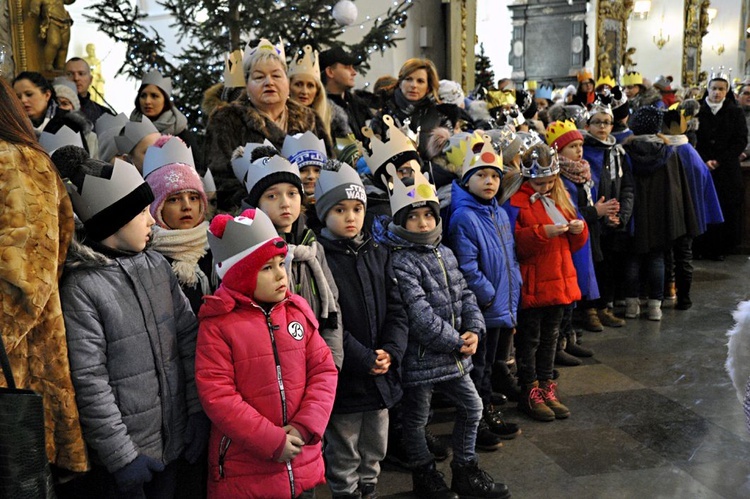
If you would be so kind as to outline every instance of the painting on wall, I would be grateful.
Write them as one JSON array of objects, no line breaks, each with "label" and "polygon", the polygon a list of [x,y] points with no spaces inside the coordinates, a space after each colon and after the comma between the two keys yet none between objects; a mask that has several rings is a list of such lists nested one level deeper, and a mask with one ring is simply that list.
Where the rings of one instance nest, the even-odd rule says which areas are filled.
[{"label": "painting on wall", "polygon": [[633,9],[634,2],[630,0],[613,0],[608,2],[599,2],[597,14],[597,36],[596,73],[597,77],[606,77],[617,78],[619,66],[626,52],[627,40],[627,21]]}]

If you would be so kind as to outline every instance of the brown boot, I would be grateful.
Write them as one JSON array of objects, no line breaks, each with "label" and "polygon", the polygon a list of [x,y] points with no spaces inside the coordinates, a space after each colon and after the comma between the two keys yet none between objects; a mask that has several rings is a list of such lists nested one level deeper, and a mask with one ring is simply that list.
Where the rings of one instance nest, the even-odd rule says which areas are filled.
[{"label": "brown boot", "polygon": [[553,413],[555,418],[560,419],[564,419],[570,416],[570,410],[558,400],[556,394],[556,388],[557,384],[549,380],[539,382],[539,388],[542,393],[546,405]]},{"label": "brown boot", "polygon": [[599,318],[602,325],[609,327],[621,327],[625,325],[626,321],[622,319],[615,316],[612,309],[607,308],[605,309],[599,309],[597,312]]},{"label": "brown boot", "polygon": [[600,321],[595,308],[591,308],[584,311],[584,317],[583,326],[587,331],[596,332],[603,332],[603,327],[601,321]]},{"label": "brown boot", "polygon": [[556,416],[552,409],[546,405],[543,393],[539,385],[539,381],[535,381],[531,384],[525,386],[521,399],[518,404],[519,409],[533,419],[540,421],[547,422],[554,421]]}]

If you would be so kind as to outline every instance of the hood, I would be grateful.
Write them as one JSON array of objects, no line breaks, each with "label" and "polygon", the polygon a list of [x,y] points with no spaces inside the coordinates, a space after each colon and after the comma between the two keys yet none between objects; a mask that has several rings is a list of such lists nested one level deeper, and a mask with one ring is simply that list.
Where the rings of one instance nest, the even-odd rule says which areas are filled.
[{"label": "hood", "polygon": [[475,211],[482,212],[489,216],[491,214],[492,208],[496,207],[497,202],[494,198],[490,204],[483,204],[473,195],[466,189],[460,186],[458,182],[454,181],[451,188],[451,202],[452,212],[460,208],[466,208]]},{"label": "hood", "polygon": [[643,90],[632,99],[629,100],[633,109],[637,109],[644,106],[648,106],[653,105],[659,101],[661,101],[661,93],[655,87],[650,87],[650,88]]},{"label": "hood", "polygon": [[393,219],[388,216],[382,215],[375,218],[372,225],[372,237],[376,242],[390,247],[394,249],[413,249],[425,252],[431,251],[437,246],[413,243],[399,236],[388,229],[388,226]]},{"label": "hood", "polygon": [[[237,308],[250,308],[254,307],[263,310],[249,297],[236,291],[227,288],[223,285],[220,285],[213,295],[205,296],[203,304],[200,309],[198,315],[199,319],[224,315]],[[287,291],[287,298],[290,292]]]},{"label": "hood", "polygon": [[224,88],[223,83],[217,83],[205,90],[202,102],[201,103],[201,108],[205,116],[210,117],[213,112],[218,108],[228,104],[228,103],[222,100],[222,95]]},{"label": "hood", "polygon": [[579,130],[584,138],[584,146],[589,145],[595,147],[610,147],[616,145],[616,138],[610,134],[605,141],[601,141],[601,140],[595,137],[585,130]]},{"label": "hood", "polygon": [[649,175],[655,171],[665,166],[671,149],[660,136],[654,135],[630,136],[623,145],[630,159],[634,175]]},{"label": "hood", "polygon": [[116,261],[95,248],[96,244],[92,246],[83,242],[86,241],[85,229],[82,224],[76,216],[76,227],[66,257],[64,268],[64,274],[80,270],[99,268],[116,265]]}]

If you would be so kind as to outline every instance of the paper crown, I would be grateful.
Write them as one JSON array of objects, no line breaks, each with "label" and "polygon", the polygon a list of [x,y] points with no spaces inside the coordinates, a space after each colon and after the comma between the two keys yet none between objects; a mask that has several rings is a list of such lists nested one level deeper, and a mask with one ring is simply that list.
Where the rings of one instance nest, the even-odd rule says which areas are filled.
[{"label": "paper crown", "polygon": [[538,151],[533,149],[530,153],[531,165],[528,166],[524,163],[521,168],[522,176],[528,178],[540,178],[549,177],[558,174],[560,170],[558,157],[556,151],[552,148],[550,148],[551,162],[549,166],[543,166],[538,163]]},{"label": "paper crown", "polygon": [[185,164],[195,169],[195,164],[192,151],[180,138],[174,136],[160,147],[153,145],[147,148],[143,163],[143,177],[145,178],[156,170],[166,165],[177,163]]},{"label": "paper crown", "polygon": [[543,98],[552,101],[553,99],[553,94],[554,86],[546,84],[542,84],[535,90],[535,98]]},{"label": "paper crown", "polygon": [[538,85],[536,80],[528,80],[524,82],[524,89],[529,90],[536,90],[538,86]]},{"label": "paper crown", "polygon": [[109,130],[116,129],[117,133],[122,129],[129,120],[127,116],[123,113],[118,114],[117,116],[107,113],[103,113],[96,121],[94,127],[96,135],[98,136]]},{"label": "paper crown", "polygon": [[154,85],[160,88],[170,97],[172,93],[172,82],[171,78],[163,76],[159,70],[155,69],[151,69],[142,79],[142,86],[150,84]]},{"label": "paper crown", "polygon": [[502,155],[498,154],[493,147],[490,135],[485,134],[482,138],[483,144],[481,151],[475,154],[469,145],[473,139],[470,137],[465,139],[466,147],[466,153],[462,168],[462,178],[467,178],[467,175],[473,170],[483,168],[496,168],[501,174],[503,171]]},{"label": "paper crown", "polygon": [[290,79],[295,75],[304,74],[311,76],[316,80],[320,80],[319,52],[313,49],[311,45],[305,45],[303,48],[303,55],[300,59],[293,60],[289,66],[287,74]]},{"label": "paper crown", "polygon": [[579,83],[584,82],[590,80],[594,81],[593,72],[591,69],[587,68],[582,68],[584,69],[579,70],[577,74],[577,80]]},{"label": "paper crown", "polygon": [[296,164],[290,163],[287,159],[280,155],[276,155],[271,157],[263,157],[255,160],[249,168],[247,172],[245,184],[247,192],[250,193],[255,186],[264,178],[274,174],[284,173],[288,173],[300,179],[299,170]]},{"label": "paper crown", "polygon": [[225,67],[223,76],[225,88],[238,88],[245,87],[246,83],[242,63],[243,55],[241,50],[238,49],[230,53],[225,54]]},{"label": "paper crown", "polygon": [[205,194],[217,192],[216,186],[211,170],[207,169],[205,174],[201,178],[203,185]]},{"label": "paper crown", "polygon": [[[398,178],[396,168],[391,162],[386,165],[386,170],[392,179],[393,188],[389,193],[391,212],[394,216],[402,209],[415,205],[418,207],[424,205],[428,202],[433,202],[439,204],[439,202],[435,188],[419,170],[414,170],[413,177],[414,182],[413,185],[407,186]],[[388,185],[387,179],[383,178],[384,185]]]},{"label": "paper crown", "polygon": [[487,99],[488,108],[493,109],[491,108],[510,106],[516,104],[516,99],[515,90],[511,89],[505,90],[492,90],[487,92],[486,101]]},{"label": "paper crown", "polygon": [[46,152],[51,155],[60,147],[71,145],[84,148],[81,134],[74,131],[66,125],[63,125],[56,133],[42,132],[39,138],[39,143]]},{"label": "paper crown", "polygon": [[382,120],[387,129],[384,135],[388,138],[387,142],[381,141],[369,127],[362,127],[362,133],[370,139],[370,148],[373,154],[369,154],[360,144],[359,147],[370,171],[374,175],[381,175],[383,166],[392,161],[394,157],[402,153],[411,152],[416,156],[416,149],[413,142],[394,124],[393,118],[389,115],[383,115]]},{"label": "paper crown", "polygon": [[345,199],[358,200],[366,204],[367,198],[362,180],[356,170],[347,164],[342,164],[338,171],[326,170],[321,170],[320,175],[315,185],[315,192],[316,204],[320,202],[326,195],[338,188],[342,188],[346,196]]},{"label": "paper crown", "polygon": [[589,117],[593,116],[598,113],[608,114],[609,116],[613,116],[613,111],[610,103],[611,101],[610,97],[601,96],[597,96],[589,111],[588,110]]},{"label": "paper crown", "polygon": [[288,135],[286,136],[280,153],[292,163],[296,163],[299,169],[309,166],[316,166],[323,167],[327,160],[327,158],[324,141],[316,136],[310,131],[292,136]]},{"label": "paper crown", "polygon": [[615,80],[610,76],[600,76],[597,80],[594,88],[598,88],[602,86],[609,86],[607,87],[612,88],[617,85],[616,84]]},{"label": "paper crown", "polygon": [[142,116],[141,122],[137,121],[128,120],[120,134],[115,137],[115,143],[119,154],[129,154],[142,139],[146,136],[153,133],[158,133],[160,132],[146,116]]},{"label": "paper crown", "polygon": [[521,138],[521,145],[519,150],[521,154],[523,154],[534,146],[538,144],[543,144],[545,143],[542,137],[536,132],[531,130],[524,132],[517,132],[517,137]]},{"label": "paper crown", "polygon": [[679,109],[673,109],[671,108],[665,112],[662,127],[663,133],[667,135],[683,135],[687,129],[687,121],[684,112]]},{"label": "paper crown", "polygon": [[352,132],[342,137],[336,137],[334,148],[335,157],[340,161],[354,166],[362,155],[362,154],[355,136]]},{"label": "paper crown", "polygon": [[716,72],[712,66],[709,78],[709,82],[718,79],[724,80],[728,83],[732,82],[731,77],[732,68],[730,68],[726,72],[724,66],[720,66]]},{"label": "paper crown", "polygon": [[628,71],[622,78],[622,85],[625,86],[643,85],[643,79],[642,75],[638,72],[632,71]]},{"label": "paper crown", "polygon": [[262,146],[275,147],[268,139],[265,139],[263,143],[248,143],[244,146],[242,155],[231,160],[232,169],[235,176],[243,185],[246,180],[246,175],[249,168],[252,163],[252,151],[257,148]]},{"label": "paper crown", "polygon": [[467,155],[467,151],[473,152],[475,146],[484,144],[483,135],[475,131],[474,133],[462,132],[457,133],[451,136],[443,148],[447,161],[452,165],[456,167],[461,167]]},{"label": "paper crown", "polygon": [[260,52],[266,52],[274,54],[280,58],[280,60],[286,63],[286,59],[283,41],[279,37],[279,43],[275,45],[265,38],[261,38],[260,42],[255,47],[247,46],[243,55],[242,63],[243,69],[245,72],[249,70],[249,65],[253,57]]},{"label": "paper crown", "polygon": [[575,140],[582,140],[583,138],[580,132],[573,121],[555,121],[550,123],[546,131],[546,138],[547,144],[559,150],[563,149],[567,144]]},{"label": "paper crown", "polygon": [[108,208],[128,195],[146,182],[133,164],[115,158],[111,178],[106,178],[86,174],[79,190],[73,183],[69,191],[76,213],[84,223],[97,214]]}]

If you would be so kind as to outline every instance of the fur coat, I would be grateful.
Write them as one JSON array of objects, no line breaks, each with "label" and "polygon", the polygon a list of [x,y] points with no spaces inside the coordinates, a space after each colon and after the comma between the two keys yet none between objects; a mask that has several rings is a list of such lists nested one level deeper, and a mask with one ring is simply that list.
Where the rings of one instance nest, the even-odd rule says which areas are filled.
[{"label": "fur coat", "polygon": [[47,156],[33,149],[0,142],[0,246],[2,250],[0,309],[2,338],[8,352],[17,387],[32,390],[42,395],[45,410],[46,450],[50,462],[64,469],[81,472],[87,470],[88,464],[70,372],[65,331],[58,288],[58,283],[73,232],[73,210],[60,177]]}]

